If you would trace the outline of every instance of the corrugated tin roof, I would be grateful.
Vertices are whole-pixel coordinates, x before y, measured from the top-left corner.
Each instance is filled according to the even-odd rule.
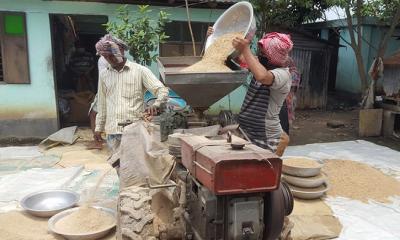
[[[59,1],[71,1],[94,2],[108,3],[123,4],[144,4],[162,6],[172,6],[170,7],[179,6],[184,6],[185,2],[185,0],[56,0]],[[234,4],[235,3],[240,2],[240,0],[208,0],[208,2],[204,0],[188,0],[188,1],[191,5],[192,8],[213,8],[215,7],[224,9]],[[46,1],[57,1],[55,0],[43,0]]]

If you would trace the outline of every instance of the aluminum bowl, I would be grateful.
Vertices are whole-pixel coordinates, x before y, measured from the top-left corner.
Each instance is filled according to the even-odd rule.
[[[324,183],[323,185],[317,188],[302,188],[298,187],[288,184],[289,187],[294,197],[301,199],[308,200],[317,199],[322,197],[329,189],[329,187],[327,183]]]
[[[281,158],[283,159],[282,166],[282,172],[288,175],[300,177],[313,177],[318,175],[321,173],[321,169],[324,165],[322,164],[316,160],[308,157],[290,156],[286,156]],[[285,162],[286,159],[292,159],[295,158],[299,158],[306,159],[314,161],[319,164],[319,166],[310,168],[304,167],[297,167],[286,165]]]
[[[283,174],[282,175],[282,179],[289,184],[293,185],[294,186],[308,188],[313,188],[318,187],[322,185],[327,181],[326,176],[322,175],[322,174],[312,177],[299,177]]]
[[[79,195],[74,192],[66,190],[49,190],[43,191],[33,193],[28,195],[23,198],[20,202],[21,207],[29,213],[36,216],[41,217],[49,217],[54,215],[66,209],[70,208],[74,206],[78,203],[79,199]]]
[[[235,4],[226,10],[217,20],[213,26],[214,32],[207,39],[205,47],[206,49],[218,38],[225,34],[235,32],[243,32],[246,39],[252,40],[256,32],[256,22],[253,11],[253,7],[251,3],[243,1]],[[239,55],[235,50],[229,57],[234,58]]]
[[[48,222],[48,229],[52,232],[56,234],[60,235],[69,240],[92,240],[101,238],[107,235],[116,225],[116,221],[112,224],[108,226],[103,229],[96,232],[91,232],[79,234],[75,234],[67,233],[59,231],[55,228],[56,223],[63,218],[67,216],[80,209],[80,207],[76,207],[76,208],[69,209],[59,213],[50,218]],[[116,219],[117,214],[114,210],[107,208],[96,206],[90,206],[92,207],[107,213]]]

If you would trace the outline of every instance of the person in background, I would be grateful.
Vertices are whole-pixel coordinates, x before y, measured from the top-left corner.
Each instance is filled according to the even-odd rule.
[[[157,98],[153,104],[146,112],[150,115],[155,115],[160,105],[168,100],[168,90],[154,75],[148,68],[128,60],[124,55],[124,48],[119,44],[117,40],[108,33],[96,43],[96,47],[97,53],[103,57],[110,64],[104,70],[100,72],[99,80],[97,106],[97,112],[94,138],[98,141],[102,141],[101,134],[104,132],[107,136],[107,143],[112,151],[116,151],[119,147],[121,140],[123,128],[120,124],[129,121],[134,122],[144,118],[144,92],[147,88]],[[118,167],[118,163],[111,163],[114,167]]]
[[[288,136],[289,134],[289,129],[292,124],[294,119],[295,119],[295,111],[297,99],[296,98],[296,94],[299,87],[300,87],[301,77],[300,73],[299,73],[293,60],[289,58],[289,68],[292,78],[292,82],[291,89],[285,100],[280,113],[280,118],[282,127]]]
[[[253,143],[263,148],[268,149],[281,157],[289,141],[288,135],[284,132],[280,123],[279,114],[281,110],[283,103],[290,91],[292,82],[291,62],[289,55],[293,45],[289,35],[274,32],[265,35],[258,43],[258,57],[254,56],[249,47],[250,41],[245,39],[235,38],[232,43],[235,49],[241,53],[253,76],[239,115],[239,122],[240,126]]]

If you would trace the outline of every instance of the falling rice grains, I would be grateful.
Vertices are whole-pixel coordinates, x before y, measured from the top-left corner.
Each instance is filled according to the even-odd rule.
[[[237,37],[243,37],[243,32],[236,32],[232,33],[225,34],[215,40],[215,42],[209,47],[207,49],[201,61],[198,62],[188,67],[183,69],[182,72],[228,72],[233,71],[225,65],[225,62],[230,53],[234,50],[232,44],[232,40]]]
[[[389,202],[389,197],[391,196],[400,195],[400,182],[393,178],[384,174],[378,170],[365,164],[346,160],[329,160],[324,164],[323,171],[328,176],[330,185],[328,195],[345,197],[362,201],[367,203],[369,199],[381,202]]]

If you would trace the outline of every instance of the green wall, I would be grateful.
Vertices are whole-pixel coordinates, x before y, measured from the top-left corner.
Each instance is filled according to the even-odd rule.
[[[342,28],[340,44],[344,46],[339,48],[338,59],[336,82],[336,89],[343,91],[359,94],[361,93],[361,84],[360,80],[356,61],[353,49],[346,42],[350,42],[350,37],[349,32],[347,28]],[[379,29],[378,27],[371,25],[362,26],[363,36],[362,49],[362,53],[366,71],[368,71],[372,63],[375,56],[376,56],[379,43],[383,33]],[[391,38],[388,44],[386,51],[385,56],[389,56],[396,51],[400,49],[400,41],[395,38]],[[345,40],[341,39],[344,38]]]
[[[61,1],[23,0],[0,0],[0,11],[17,11],[26,13],[28,40],[28,49],[31,84],[0,84],[0,138],[5,137],[43,137],[57,130],[58,124],[53,72],[53,64],[51,40],[49,14],[72,14],[95,15],[106,15],[111,20],[115,19],[115,11],[119,4],[109,4],[89,2]],[[197,9],[192,8],[191,11],[191,17],[192,21],[202,21],[206,22],[215,21],[223,10]],[[160,9],[171,13],[170,18],[173,20],[186,21],[186,12],[185,8],[180,8],[156,7],[152,7],[155,17]],[[31,129],[17,130],[24,124],[32,124]],[[157,74],[157,69],[155,63],[150,68]],[[47,124],[43,127],[33,127],[32,122],[40,125]],[[216,108],[218,108],[223,103],[219,103]],[[132,5],[132,10],[137,7]]]

